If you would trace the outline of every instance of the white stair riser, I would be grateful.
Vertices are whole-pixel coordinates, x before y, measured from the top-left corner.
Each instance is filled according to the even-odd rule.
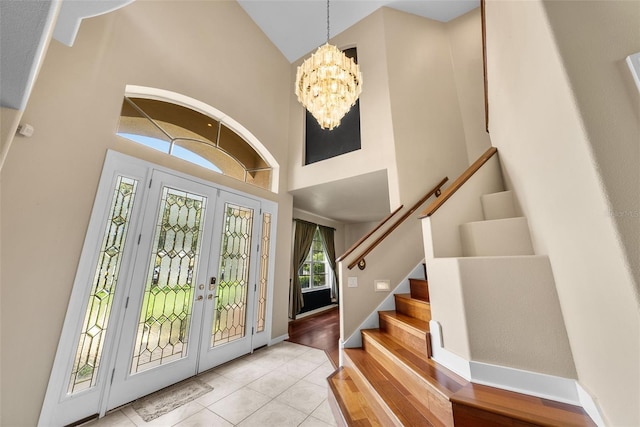
[[[463,256],[497,256],[530,255],[534,254],[527,220],[523,217],[511,218],[467,223],[460,226],[460,233],[463,252]]]
[[[512,191],[504,191],[502,192],[487,194],[481,196],[481,200],[482,208],[485,220],[491,220],[507,218],[512,218],[517,216]]]

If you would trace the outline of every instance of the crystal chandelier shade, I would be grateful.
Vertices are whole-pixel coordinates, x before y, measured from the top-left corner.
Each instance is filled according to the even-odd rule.
[[[362,91],[362,77],[358,65],[335,46],[329,44],[329,2],[327,2],[327,43],[319,47],[314,54],[303,62],[297,69],[295,92],[299,101],[314,117],[322,128],[331,130],[340,124],[341,120],[355,103]]]

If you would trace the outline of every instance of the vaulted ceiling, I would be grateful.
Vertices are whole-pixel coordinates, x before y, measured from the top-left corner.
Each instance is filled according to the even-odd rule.
[[[71,46],[83,19],[107,13],[128,4],[134,0],[62,0],[58,2],[42,0],[38,1],[0,1],[0,106],[20,110],[24,109],[50,37]],[[327,29],[327,2],[323,0],[237,0],[240,5],[290,62],[294,62],[326,41]],[[344,222],[373,221],[382,218],[390,210],[386,173],[373,173],[363,176],[294,191],[294,206],[321,215]],[[331,37],[338,34],[383,6],[446,22],[479,6],[479,0],[331,0],[329,5]],[[353,203],[354,194],[360,203]]]

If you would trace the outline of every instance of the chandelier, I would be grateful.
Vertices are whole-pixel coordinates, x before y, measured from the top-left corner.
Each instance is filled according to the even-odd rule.
[[[297,68],[295,91],[299,101],[314,117],[322,128],[331,130],[340,124],[341,120],[355,103],[361,93],[362,77],[358,65],[335,46],[329,44],[330,33],[329,26],[329,0],[327,0],[327,43],[321,46]]]

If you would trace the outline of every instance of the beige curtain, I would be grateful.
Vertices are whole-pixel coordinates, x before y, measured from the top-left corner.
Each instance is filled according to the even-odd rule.
[[[321,236],[326,254],[330,265],[333,272],[335,280],[333,282],[331,288],[331,298],[337,302],[338,300],[338,274],[336,270],[336,258],[334,238],[334,228],[318,225],[319,232]]]
[[[308,254],[312,244],[313,238],[317,225],[315,224],[300,220],[295,220],[294,240],[293,251],[293,279],[290,284],[289,307],[289,317],[294,320],[304,305],[301,287],[298,275],[299,268],[302,266]]]

